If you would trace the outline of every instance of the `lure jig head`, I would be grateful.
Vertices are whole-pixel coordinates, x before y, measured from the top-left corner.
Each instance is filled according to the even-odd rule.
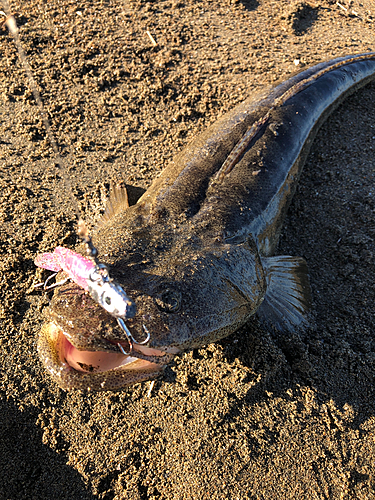
[[[120,285],[119,285],[110,278],[108,269],[106,265],[99,263],[91,271],[87,280],[88,290],[92,298],[111,315],[117,318],[121,318],[126,319],[134,317],[136,312],[136,307],[134,302],[129,298]]]
[[[150,335],[144,324],[143,327],[147,335],[146,339],[141,342],[136,341],[127,327],[124,320],[134,317],[136,313],[136,307],[134,302],[129,298],[120,285],[110,278],[108,267],[98,261],[98,252],[92,241],[84,222],[81,218],[78,222],[78,233],[86,245],[89,258],[96,264],[90,272],[86,281],[90,295],[94,300],[110,314],[117,319],[118,325],[125,334],[129,345],[128,353],[119,342],[117,346],[124,355],[128,355],[132,352],[134,343],[140,345],[146,344],[150,340]]]
[[[126,351],[120,343],[116,343],[119,349],[124,355],[129,355],[133,349],[133,344],[144,345],[150,340],[150,334],[144,324],[143,327],[147,335],[146,339],[140,342],[135,339],[127,327],[124,320],[135,316],[136,312],[136,307],[134,302],[129,298],[120,285],[110,279],[108,267],[99,263],[91,271],[87,280],[88,290],[91,297],[112,316],[116,318],[119,326],[124,333],[129,344],[129,351]]]

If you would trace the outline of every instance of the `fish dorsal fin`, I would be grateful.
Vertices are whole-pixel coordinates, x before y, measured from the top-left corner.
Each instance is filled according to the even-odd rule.
[[[266,273],[267,287],[267,291],[264,300],[257,313],[261,320],[271,324],[277,329],[281,331],[293,331],[308,324],[307,318],[311,305],[311,294],[309,282],[307,265],[304,259],[299,257],[281,256],[276,256],[262,259],[262,264]]]
[[[113,217],[129,208],[128,196],[126,187],[121,185],[115,185],[111,184],[110,195],[106,205],[106,208],[104,213],[99,221],[98,225],[100,226],[107,223]]]

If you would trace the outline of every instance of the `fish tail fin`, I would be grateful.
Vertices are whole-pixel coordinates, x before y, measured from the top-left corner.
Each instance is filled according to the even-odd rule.
[[[278,256],[261,259],[266,274],[267,286],[267,290],[262,304],[257,312],[259,318],[267,323],[271,323],[275,328],[281,331],[294,331],[300,327],[304,327],[308,325],[308,316],[311,306],[311,291],[308,276],[308,269],[305,260],[299,257],[283,256]]]

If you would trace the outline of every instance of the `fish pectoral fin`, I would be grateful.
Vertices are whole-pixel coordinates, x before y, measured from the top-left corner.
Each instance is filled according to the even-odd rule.
[[[107,202],[106,208],[104,213],[99,221],[98,226],[105,224],[113,217],[118,214],[126,210],[129,206],[128,196],[126,187],[118,185],[111,185],[110,194],[109,198]]]
[[[283,256],[276,256],[262,259],[262,264],[266,274],[267,290],[263,302],[257,312],[259,318],[267,323],[271,323],[274,327],[281,331],[287,330],[294,331],[299,327],[307,326],[308,323],[307,318],[311,305],[311,291],[308,276],[308,269],[305,260],[299,257]]]

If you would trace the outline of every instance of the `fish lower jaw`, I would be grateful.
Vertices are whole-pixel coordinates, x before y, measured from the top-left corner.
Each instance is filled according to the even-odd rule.
[[[166,364],[157,363],[118,352],[104,351],[80,351],[72,345],[64,334],[62,329],[52,321],[43,325],[38,342],[38,349],[39,355],[44,365],[57,384],[64,390],[75,389],[110,390],[119,390],[136,383],[157,378],[163,373]],[[149,354],[154,357],[166,355],[164,352],[142,346],[142,354],[147,355]]]

